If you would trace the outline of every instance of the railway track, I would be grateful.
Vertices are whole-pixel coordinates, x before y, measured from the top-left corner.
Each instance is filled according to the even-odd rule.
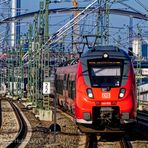
[[[97,142],[98,144],[97,139],[97,135],[95,134],[89,134],[91,135],[87,135],[87,142],[86,147],[89,148],[97,148],[97,144],[98,146]]]
[[[116,146],[114,147],[127,148],[132,148],[132,144],[123,136],[120,137],[119,135],[118,139],[116,135],[110,137],[110,139],[107,135],[107,139],[100,135],[101,136],[97,136],[96,134],[91,134],[87,136],[87,142],[88,140],[86,147],[89,148],[98,148],[99,146],[99,148],[103,147],[101,148],[108,147],[112,147]]]
[[[101,139],[103,138],[101,136],[97,136],[97,134],[93,133],[95,134],[86,134],[86,140],[85,144],[86,142],[85,147],[88,148],[98,148],[99,142],[100,144],[102,140],[101,141],[97,139]],[[127,142],[126,138],[122,137],[121,140],[118,140],[118,144],[119,142],[118,146],[119,144],[121,148],[132,148],[132,144],[128,141]],[[66,113],[63,113],[70,118],[72,121],[73,116],[69,113],[71,112],[66,111]],[[106,147],[104,146],[107,145],[108,147],[108,144],[105,144],[103,141],[103,147],[102,148]],[[116,145],[117,142],[115,142],[115,144],[114,143],[114,142],[111,143],[113,144],[111,145]],[[58,110],[61,110],[59,107]],[[63,109],[62,110],[63,112]]]
[[[19,110],[16,106],[12,101],[9,101],[9,102],[12,107],[14,111],[19,124],[19,131],[15,139],[16,140],[14,140],[6,147],[9,148],[16,147],[20,146],[24,139],[25,139],[27,132],[27,126],[25,121],[22,115]]]
[[[85,143],[85,147],[88,148],[98,148],[98,147],[100,148],[100,146],[98,146],[101,142],[102,144],[102,141],[104,141],[104,137],[103,139],[102,137],[97,135],[98,134],[93,133],[91,134],[85,134],[86,138],[86,141],[82,143]],[[124,148],[132,148],[132,147],[131,143],[121,136],[120,140],[119,138],[120,136],[116,139],[118,139],[118,142],[119,147]],[[63,112],[63,114],[72,120],[73,120],[74,117],[73,116],[69,111],[63,109],[62,107],[58,106],[57,109],[57,111]],[[111,140],[105,140],[106,142],[103,142],[103,146],[102,148],[104,148],[106,144],[107,147],[109,145],[105,143],[109,143],[107,142],[110,141]],[[116,145],[117,143],[117,142],[113,142],[111,139],[112,143],[111,141],[112,145]],[[116,135],[115,136],[116,138]],[[111,138],[112,140],[112,137]]]
[[[8,148],[17,147],[19,147],[23,142],[27,134],[27,126],[26,122],[23,117],[23,116],[18,108],[12,101],[5,98],[1,98],[0,101],[0,112],[1,132],[0,136],[1,140],[0,139],[0,144],[2,147],[4,146]],[[3,107],[2,105],[3,103]]]
[[[137,121],[139,125],[140,124],[148,127],[148,112],[146,112],[138,111]]]
[[[120,144],[121,148],[132,148],[132,144],[128,141],[127,142],[126,138],[123,137],[120,141]]]

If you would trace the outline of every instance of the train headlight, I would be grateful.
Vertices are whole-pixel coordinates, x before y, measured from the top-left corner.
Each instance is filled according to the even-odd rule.
[[[93,93],[91,88],[88,88],[86,91],[89,98],[93,99],[94,97]]]
[[[104,53],[103,56],[103,58],[108,58],[110,56],[106,53]]]
[[[119,98],[123,98],[125,95],[126,89],[122,88],[120,89]]]

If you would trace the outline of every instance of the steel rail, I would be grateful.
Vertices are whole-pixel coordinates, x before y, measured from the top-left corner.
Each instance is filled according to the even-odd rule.
[[[141,92],[140,91],[140,95],[148,94],[148,90],[146,90]]]
[[[19,131],[17,135],[15,140],[10,143],[7,147],[8,148],[19,147],[25,138],[27,133],[27,125],[22,115],[19,110],[16,106],[12,101],[9,101],[9,102],[13,109],[18,120],[20,128],[19,127]]]
[[[95,134],[88,134],[87,137],[87,141],[86,145],[87,143],[86,147],[89,148],[97,148],[97,142],[98,144],[97,139],[97,135]]]
[[[121,148],[132,148],[132,146],[130,142],[128,141],[123,137],[120,141],[120,144]]]
[[[138,124],[141,124],[145,126],[148,126],[148,113],[144,113],[139,111],[138,112],[137,120]]]

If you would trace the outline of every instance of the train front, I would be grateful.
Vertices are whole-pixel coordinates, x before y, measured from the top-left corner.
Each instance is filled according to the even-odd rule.
[[[75,110],[76,122],[81,128],[81,130],[85,132],[89,132],[89,128],[100,130],[106,129],[107,126],[113,129],[118,128],[124,127],[124,125],[128,125],[132,123],[135,123],[136,119],[136,109],[137,105],[136,98],[136,92],[135,77],[133,67],[130,59],[124,50],[120,50],[115,47],[97,47],[96,50],[91,50],[86,53],[81,57],[76,78],[76,89]]]

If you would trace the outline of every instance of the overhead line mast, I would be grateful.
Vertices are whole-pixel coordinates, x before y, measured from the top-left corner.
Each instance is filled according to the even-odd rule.
[[[48,9],[50,1],[48,0],[46,0],[45,7],[45,23],[44,36],[44,41],[46,42],[48,40],[49,36],[49,28],[48,27],[49,23],[48,16],[49,18]]]
[[[105,5],[105,10],[106,10],[105,14],[106,12],[105,17],[105,45],[109,45],[109,21],[110,9],[110,5],[109,7],[110,0],[106,0]]]
[[[79,34],[79,29],[77,21],[77,19],[75,19],[74,22],[74,26],[72,27],[73,29],[72,42],[72,52],[75,53],[77,52],[77,44],[74,43],[77,42],[77,38],[78,38],[77,34]],[[78,7],[78,2],[76,0],[72,0],[73,8],[77,9],[76,8]],[[75,18],[77,16],[79,12],[78,11],[74,11],[74,14],[73,14]]]
[[[98,0],[99,10],[98,9],[97,22],[97,37],[99,41],[98,43],[101,45],[109,45],[109,23],[110,7],[110,0]],[[106,11],[101,11],[103,9]]]
[[[14,47],[15,45],[15,40],[16,30],[15,26],[15,22],[14,20],[11,24],[11,47]],[[15,17],[16,15],[16,0],[12,0],[12,17]]]

